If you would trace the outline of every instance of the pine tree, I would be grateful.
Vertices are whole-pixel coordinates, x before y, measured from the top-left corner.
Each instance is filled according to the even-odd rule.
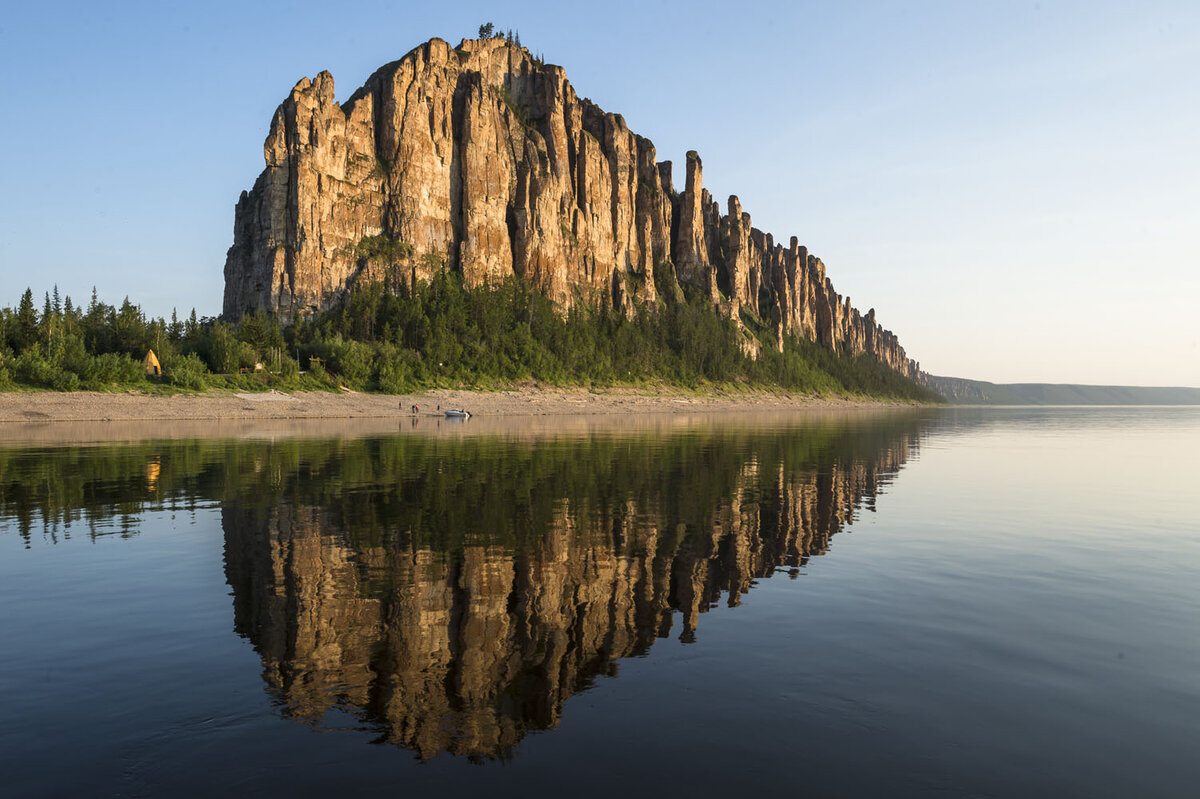
[[[55,326],[56,315],[53,313],[51,299],[48,291],[46,292],[42,317],[40,321],[41,333],[41,337],[44,341],[46,346],[46,354],[49,355],[55,335]]]
[[[66,295],[63,301],[62,322],[62,329],[64,334],[69,337],[76,333],[78,325],[78,316],[73,302],[70,296]]]
[[[112,330],[117,348],[121,351],[134,355],[142,354],[146,344],[146,325],[144,316],[140,308],[132,303],[126,296],[112,323]]]
[[[27,288],[22,296],[18,306],[16,317],[16,333],[14,342],[15,348],[18,352],[25,349],[34,343],[37,337],[38,317],[33,301],[31,289]]]

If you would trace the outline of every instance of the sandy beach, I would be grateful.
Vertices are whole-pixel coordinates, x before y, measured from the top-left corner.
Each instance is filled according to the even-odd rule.
[[[829,398],[781,393],[740,393],[720,395],[699,395],[667,390],[653,393],[624,388],[598,391],[581,388],[528,388],[498,391],[437,390],[414,395],[388,395],[351,392],[244,393],[222,392],[167,396],[127,393],[74,392],[0,392],[0,423],[165,420],[300,419],[388,419],[411,416],[410,406],[419,405],[419,416],[438,415],[447,408],[465,408],[474,416],[543,416],[704,412],[862,407],[890,404],[879,401]]]
[[[702,420],[747,422],[796,413],[831,414],[894,410],[904,407],[901,403],[769,393],[697,395],[667,389],[654,393],[626,388],[596,391],[579,388],[526,387],[501,391],[439,390],[403,396],[351,392],[253,393],[213,392],[191,395],[160,396],[135,393],[0,392],[0,441],[12,443],[86,443],[143,440],[148,438],[243,437],[374,435],[400,431],[458,435],[499,434],[576,433],[685,426]],[[449,408],[465,408],[472,413],[469,425],[455,424],[440,412]],[[410,413],[414,403],[420,412]]]

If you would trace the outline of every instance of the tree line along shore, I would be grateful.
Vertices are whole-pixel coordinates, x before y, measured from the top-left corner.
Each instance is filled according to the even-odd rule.
[[[221,388],[248,391],[349,389],[405,395],[436,388],[496,389],[529,380],[548,385],[604,387],[661,384],[693,390],[769,389],[826,396],[856,396],[938,403],[941,397],[867,356],[847,357],[805,340],[787,336],[779,349],[769,324],[743,312],[740,325],[718,313],[699,296],[677,289],[652,307],[640,307],[630,314],[580,307],[562,315],[548,298],[513,277],[496,286],[465,287],[457,274],[447,272],[414,286],[370,284],[350,291],[334,309],[284,325],[263,314],[242,317],[235,325],[218,318],[149,317],[127,297],[119,307],[98,300],[95,290],[86,306],[47,292],[39,309],[29,289],[14,307],[0,308],[0,390],[136,390],[165,393]]]

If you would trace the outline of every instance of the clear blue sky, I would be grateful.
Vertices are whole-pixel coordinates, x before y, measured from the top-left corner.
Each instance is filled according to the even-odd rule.
[[[1018,2],[760,3],[560,2],[542,3],[75,3],[9,4],[0,22],[4,112],[0,126],[0,304],[14,305],[27,285],[39,296],[54,286],[85,301],[94,285],[110,303],[129,296],[154,315],[220,313],[225,249],[232,243],[233,204],[263,168],[262,147],[272,112],[298,79],[329,68],[343,100],[375,69],[434,35],[456,42],[487,20],[519,30],[524,44],[565,68],[577,89],[654,141],[660,157],[680,162],[688,148],[702,153],[706,185],[719,199],[736,192],[757,226],[784,240],[794,234],[825,262],[837,288],[864,311],[871,306],[929,372],[1005,382],[1037,381],[1200,386],[1200,3]]]

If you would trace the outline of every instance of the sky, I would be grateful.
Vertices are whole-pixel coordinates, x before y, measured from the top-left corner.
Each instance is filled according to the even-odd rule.
[[[736,193],[756,226],[785,242],[792,234],[823,260],[836,288],[864,312],[870,307],[927,372],[993,381],[1200,386],[1200,2],[761,2],[451,3],[348,1],[336,3],[11,3],[0,18],[0,70],[5,113],[0,119],[0,305],[14,306],[27,286],[40,298],[54,288],[86,302],[94,286],[102,300],[118,304],[126,295],[152,315],[219,315],[235,201],[264,168],[262,145],[274,110],[300,78],[329,69],[343,101],[377,68],[435,35],[455,43],[487,21],[520,31],[523,44],[564,68],[579,94],[616,113],[678,166],[691,148],[704,159],[704,185],[721,201]]]

